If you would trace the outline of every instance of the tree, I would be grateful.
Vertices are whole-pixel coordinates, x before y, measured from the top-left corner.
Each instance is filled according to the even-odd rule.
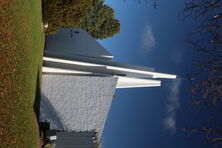
[[[110,37],[111,37],[120,31],[120,25],[119,20],[115,19],[114,10],[110,7],[108,5],[104,4],[104,1],[100,0],[93,0],[92,8],[89,12],[89,15],[82,21],[74,27],[84,29],[96,39],[104,39]]]
[[[89,11],[92,7],[92,0],[43,0],[43,20],[44,24],[48,23],[48,28],[46,29],[46,33],[54,33],[60,28],[64,27],[68,27],[72,28],[76,26],[78,24],[88,15]]]
[[[191,0],[185,4],[185,8],[183,10],[184,18],[191,17],[199,24],[198,28],[192,32],[188,34],[187,42],[204,57],[200,60],[194,60],[194,64],[198,67],[198,71],[189,75],[191,82],[193,98],[190,102],[198,109],[202,108],[201,112],[202,111],[207,119],[203,119],[201,122],[204,124],[188,128],[184,128],[184,132],[185,131],[197,132],[202,135],[204,140],[216,146],[221,147],[222,143],[222,113],[221,109],[222,101],[222,0]]]

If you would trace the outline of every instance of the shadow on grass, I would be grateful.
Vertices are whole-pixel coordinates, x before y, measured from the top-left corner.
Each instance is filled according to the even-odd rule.
[[[41,80],[40,76],[41,76],[39,72],[39,70],[37,74],[36,87],[36,91],[35,100],[33,106],[36,116],[38,122],[39,122],[40,108],[41,94],[41,84],[40,80]]]

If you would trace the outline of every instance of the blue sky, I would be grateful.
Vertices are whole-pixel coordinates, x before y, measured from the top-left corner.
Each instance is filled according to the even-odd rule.
[[[191,96],[189,83],[185,78],[187,74],[195,69],[191,64],[192,59],[199,58],[193,49],[184,43],[186,33],[190,32],[196,24],[188,20],[185,22],[178,18],[179,12],[183,8],[185,0],[173,1],[158,1],[159,5],[159,9],[153,9],[151,0],[146,4],[139,4],[133,0],[127,0],[126,2],[119,0],[107,0],[106,3],[115,9],[116,17],[120,20],[121,26],[121,32],[113,37],[99,42],[114,55],[114,60],[127,63],[153,67],[159,72],[175,74],[183,78],[175,80],[163,80],[162,87],[152,88],[142,88],[120,89],[117,90],[106,123],[102,139],[104,148],[192,148],[201,147],[199,136],[192,136],[188,133],[183,133],[180,129],[186,126],[195,125],[200,120],[197,111],[193,109],[188,103]]]

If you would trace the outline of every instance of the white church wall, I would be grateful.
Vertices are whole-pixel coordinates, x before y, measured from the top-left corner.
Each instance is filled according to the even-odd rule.
[[[46,39],[46,41],[45,50],[50,51],[59,52],[61,53],[78,55],[90,57],[94,57],[104,59],[112,59],[113,57],[109,52],[94,39],[85,31],[80,29],[76,29],[62,28],[54,35],[48,35]]]
[[[101,77],[79,76],[50,75],[43,75],[41,100],[40,115],[40,121],[48,120],[51,124],[51,129],[63,130],[68,131],[85,131],[96,130],[99,134],[101,136],[103,129],[113,97],[115,90],[117,82],[117,78],[111,77]]]

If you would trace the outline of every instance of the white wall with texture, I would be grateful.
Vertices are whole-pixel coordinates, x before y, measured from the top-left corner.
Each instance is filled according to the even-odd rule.
[[[41,96],[40,117],[40,121],[48,120],[51,124],[51,129],[63,130],[68,131],[85,131],[96,130],[99,134],[101,136],[109,110],[111,105],[117,82],[117,78],[111,77],[102,77],[82,76],[48,75],[43,75],[42,79],[42,92]]]

